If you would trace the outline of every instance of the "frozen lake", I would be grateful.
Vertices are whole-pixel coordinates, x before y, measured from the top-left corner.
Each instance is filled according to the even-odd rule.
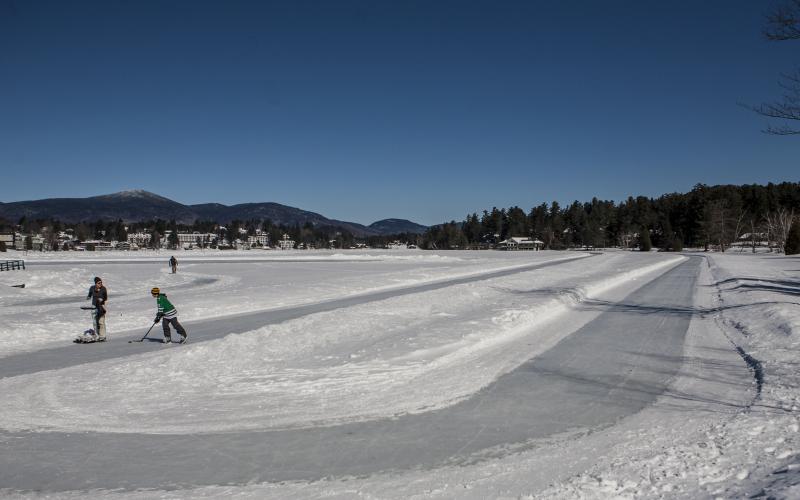
[[[737,339],[736,325],[764,323],[765,307],[772,315],[767,327],[794,330],[799,313],[790,301],[764,300],[758,294],[786,294],[798,286],[789,274],[794,261],[766,256],[700,256],[652,253],[351,251],[347,252],[296,252],[178,253],[179,273],[169,274],[166,253],[30,255],[26,272],[1,276],[4,281],[25,279],[26,289],[2,287],[0,390],[5,404],[0,411],[0,489],[19,497],[36,490],[63,496],[196,497],[236,494],[249,498],[300,498],[326,496],[392,498],[420,497],[553,496],[657,495],[669,490],[690,496],[721,487],[730,492],[759,488],[772,467],[794,463],[797,416],[790,403],[779,415],[781,444],[756,466],[736,457],[718,482],[682,477],[633,481],[637,466],[615,482],[592,482],[583,475],[594,469],[612,474],[614,455],[646,453],[657,429],[691,439],[700,429],[753,416],[767,389],[796,398],[790,375],[781,374],[782,383],[758,389],[753,370],[739,353],[750,351],[754,337]],[[192,341],[184,346],[129,342],[149,329],[156,309],[148,290],[158,285],[176,306]],[[91,323],[81,305],[94,275],[102,276],[109,290],[108,343],[75,346],[70,340]],[[783,290],[747,288],[745,271],[783,281]],[[699,470],[692,457],[667,461],[667,470]],[[651,454],[668,458],[682,446],[679,440]],[[743,303],[721,308],[728,294]],[[747,439],[759,441],[769,425]],[[597,446],[610,452],[595,457]],[[161,338],[160,325],[149,336]]]

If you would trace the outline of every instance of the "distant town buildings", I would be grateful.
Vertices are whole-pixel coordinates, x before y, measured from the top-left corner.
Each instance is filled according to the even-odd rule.
[[[0,242],[2,242],[7,249],[16,249],[23,250],[27,249],[40,251],[44,249],[45,245],[45,240],[43,236],[39,234],[29,234],[17,232],[5,232],[0,234]]]

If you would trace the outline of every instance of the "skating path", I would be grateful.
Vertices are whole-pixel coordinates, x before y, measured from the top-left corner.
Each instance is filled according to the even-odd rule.
[[[440,410],[397,418],[310,429],[192,435],[142,435],[86,433],[0,433],[0,488],[47,491],[94,489],[177,488],[195,486],[293,480],[308,480],[345,475],[369,475],[377,472],[472,462],[484,455],[498,456],[523,449],[530,440],[549,437],[560,432],[603,428],[647,406],[664,393],[682,365],[685,335],[692,315],[693,296],[701,259],[691,258],[634,292],[619,304],[592,304],[604,310],[598,317],[542,355],[526,363],[462,403]],[[703,376],[727,378],[733,383],[749,374],[733,350],[720,349],[714,364],[718,369]],[[29,355],[39,368],[47,367],[48,359]],[[316,307],[296,308],[292,316],[314,312]],[[3,376],[21,368],[8,369],[3,359]]]

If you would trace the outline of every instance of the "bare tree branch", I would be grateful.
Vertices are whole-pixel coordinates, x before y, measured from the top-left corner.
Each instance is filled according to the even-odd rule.
[[[781,74],[778,82],[783,92],[780,100],[755,106],[747,106],[752,110],[765,117],[791,122],[800,120],[800,70],[787,74]],[[786,0],[783,4],[766,16],[766,26],[763,33],[766,38],[771,41],[800,40],[800,0]],[[774,135],[800,135],[800,129],[793,127],[789,122],[781,125],[770,125],[762,132]]]
[[[767,16],[767,28],[764,29],[763,33],[766,38],[771,41],[783,41],[787,40],[800,39],[800,0],[791,0]]]
[[[750,109],[763,116],[783,120],[796,121],[800,121],[800,72],[796,72],[791,74],[782,74],[779,84],[785,91],[781,101],[766,103],[756,106],[749,106]],[[794,128],[788,124],[777,126],[772,124],[763,132],[776,135],[791,135],[800,134],[800,130]]]

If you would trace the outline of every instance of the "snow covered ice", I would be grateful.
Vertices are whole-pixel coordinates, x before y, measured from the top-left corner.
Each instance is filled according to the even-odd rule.
[[[0,395],[0,492],[6,497],[95,498],[723,498],[761,494],[782,498],[800,498],[800,403],[798,359],[800,320],[800,259],[766,254],[676,254],[658,253],[353,251],[349,252],[208,252],[179,253],[180,272],[170,275],[166,253],[70,253],[28,254],[26,272],[0,275],[5,286],[24,278],[25,289],[0,286]],[[365,474],[350,471],[344,456],[337,471],[272,481],[226,480],[222,470],[219,481],[187,475],[144,480],[131,464],[115,463],[110,451],[107,477],[95,480],[58,462],[78,436],[88,443],[174,442],[221,442],[322,432],[404,422],[440,412],[458,411],[533,360],[542,358],[599,318],[616,315],[685,317],[689,328],[680,334],[682,355],[630,368],[630,380],[620,380],[620,387],[633,385],[643,369],[654,373],[662,361],[679,366],[677,373],[654,378],[665,387],[647,395],[641,407],[597,424],[519,440],[419,467],[390,467]],[[140,338],[151,324],[156,306],[148,291],[155,285],[168,294],[193,341],[185,346],[163,347],[155,343],[127,344],[127,339]],[[631,304],[636,293],[686,264],[698,271],[689,307],[668,304],[650,309]],[[91,323],[81,305],[94,275],[102,276],[109,290],[107,343],[65,346]],[[62,478],[49,481],[33,450],[11,457],[12,450],[23,450],[25,440],[54,447],[49,470]],[[184,459],[202,469],[212,459],[199,453]],[[618,389],[592,389],[591,397],[613,398]],[[362,445],[372,454],[392,454],[377,442]],[[236,462],[236,456],[212,461],[221,469]],[[580,410],[590,414],[606,403]],[[145,459],[131,449],[129,460]],[[149,336],[161,338],[159,324]],[[255,463],[254,470],[276,466]],[[530,406],[548,406],[544,399]]]

